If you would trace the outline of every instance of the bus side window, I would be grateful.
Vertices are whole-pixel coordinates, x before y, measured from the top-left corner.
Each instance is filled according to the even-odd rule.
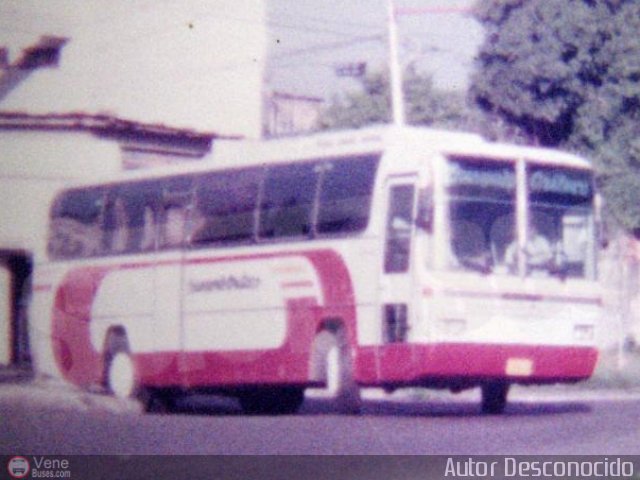
[[[167,179],[163,181],[163,190],[162,207],[160,230],[160,248],[173,248],[183,246],[186,239],[187,229],[187,222],[193,194],[191,177],[176,177]]]
[[[111,210],[109,217],[110,216],[113,223],[110,229],[105,230],[105,235],[108,245],[105,246],[105,250],[111,253],[120,253],[126,251],[129,234],[128,228],[129,220],[125,206],[122,198],[116,198],[111,205],[107,206],[107,211]]]
[[[103,232],[102,246],[104,254],[133,253],[150,250],[155,247],[155,211],[159,208],[160,192],[157,184],[147,182],[124,183],[114,187],[107,201],[102,228]]]
[[[251,241],[254,237],[255,227],[255,216],[259,187],[262,176],[263,168],[224,172],[203,176],[199,181],[196,193],[195,209],[192,228],[191,243],[195,245],[226,244]]]
[[[272,168],[268,173],[260,209],[260,237],[264,239],[287,237],[298,237],[312,234],[311,227],[313,208],[319,174],[315,164],[307,163],[308,164],[280,166]]]
[[[367,156],[345,159],[323,165],[324,174],[323,174],[316,228],[319,234],[335,234],[357,232],[365,229],[369,221],[373,186],[378,160],[378,156]]]
[[[156,239],[156,233],[157,231],[154,211],[151,206],[145,206],[143,214],[143,222],[141,231],[140,246],[140,251],[149,251],[155,249]]]
[[[48,253],[52,259],[64,259],[88,257],[99,253],[101,245],[101,230],[100,225],[103,214],[103,206],[104,190],[99,188],[88,188],[64,191],[56,200],[50,214],[50,222],[48,242]]]
[[[164,214],[162,242],[162,247],[177,247],[181,245],[183,240],[186,225],[187,211],[183,206],[177,206],[172,205],[165,207]]]
[[[128,223],[127,228],[128,232],[126,250],[128,252],[137,252],[154,250],[156,245],[156,222],[158,218],[158,212],[161,206],[161,200],[162,184],[158,182],[153,181],[149,182],[133,183],[125,190],[124,195]]]

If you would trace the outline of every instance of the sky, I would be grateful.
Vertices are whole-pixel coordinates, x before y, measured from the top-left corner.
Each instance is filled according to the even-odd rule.
[[[1,0],[0,5],[0,45],[7,45],[13,58],[18,56],[22,48],[34,44],[41,35],[50,34],[71,38],[62,51],[59,67],[39,70],[10,94],[0,105],[2,110],[19,110],[37,113],[80,111],[91,113],[108,113],[132,120],[227,134],[257,135],[260,130],[261,85],[266,54],[266,30],[264,4],[255,0],[104,0]]]
[[[327,98],[346,89],[352,89],[358,84],[354,80],[337,78],[334,67],[344,63],[367,61],[368,71],[387,69],[388,56],[387,39],[387,0],[338,0],[330,2],[315,0],[269,0],[267,12],[270,22],[270,52],[267,71],[267,82],[273,89]],[[421,71],[432,75],[436,87],[446,90],[465,90],[468,86],[469,76],[475,55],[484,35],[482,27],[468,12],[476,0],[394,0],[399,13],[397,19],[401,64],[406,65],[413,64]]]
[[[0,45],[7,46],[13,60],[26,47],[35,43],[41,35],[58,35],[71,39],[63,50],[59,68],[38,71],[0,103],[0,109],[28,111],[34,113],[81,111],[92,113],[108,113],[135,120],[227,134],[257,135],[260,129],[260,110],[264,91],[275,91],[328,98],[342,91],[355,88],[356,80],[336,77],[335,67],[346,62],[366,62],[369,71],[387,68],[387,0],[173,0],[0,0]],[[482,38],[482,29],[468,14],[457,12],[471,7],[475,0],[395,0],[398,9],[423,9],[423,13],[398,16],[401,60],[404,65],[411,63],[434,75],[436,87],[464,91],[475,52]]]

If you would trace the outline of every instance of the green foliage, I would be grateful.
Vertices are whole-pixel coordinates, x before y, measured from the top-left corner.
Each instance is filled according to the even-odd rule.
[[[487,29],[487,36],[478,58],[478,69],[473,80],[471,98],[491,120],[498,120],[509,128],[496,131],[499,137],[526,139],[530,143],[572,149],[593,158],[599,175],[599,182],[612,212],[620,224],[630,231],[640,231],[640,88],[640,1],[629,0],[480,0],[476,13]]]
[[[349,92],[342,96],[334,98],[331,103],[321,114],[320,129],[335,129],[358,128],[366,125],[382,123],[388,123],[391,117],[389,85],[388,79],[384,74],[376,73],[365,76],[361,80],[361,91]]]
[[[403,87],[407,112],[407,120],[409,124],[452,129],[469,129],[472,121],[472,114],[467,107],[465,96],[459,93],[438,91],[433,85],[432,79],[416,73],[412,68],[406,72]]]
[[[320,121],[320,129],[328,129],[357,128],[368,125],[391,122],[391,102],[388,74],[377,72],[361,78],[361,87],[358,91],[350,92],[335,98],[323,112]],[[471,115],[467,110],[465,97],[459,94],[439,91],[434,88],[431,78],[416,73],[412,68],[405,73],[404,90],[408,122],[413,125],[425,125],[443,128],[465,128]]]

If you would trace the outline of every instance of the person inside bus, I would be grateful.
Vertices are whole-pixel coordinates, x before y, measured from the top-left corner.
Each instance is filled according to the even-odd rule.
[[[549,272],[552,267],[554,257],[551,242],[541,233],[539,228],[533,223],[529,229],[529,234],[527,242],[520,252],[524,255],[528,271],[544,271]],[[518,243],[516,238],[507,248],[505,255],[505,262],[509,267],[510,271],[514,272],[517,271],[517,261]]]
[[[459,221],[454,224],[452,243],[454,258],[454,266],[468,270],[477,271],[483,273],[489,273],[491,270],[491,255],[486,243],[485,236],[481,227],[477,223],[469,221]]]

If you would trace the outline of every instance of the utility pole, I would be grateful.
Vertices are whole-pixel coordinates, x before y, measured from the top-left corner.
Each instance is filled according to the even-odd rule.
[[[394,0],[387,0],[388,6],[388,29],[390,78],[392,111],[392,123],[397,126],[402,126],[406,124],[404,95],[402,81],[402,71],[399,58],[398,49],[398,36],[396,20],[396,13],[394,4]]]
[[[388,13],[387,17],[389,42],[389,60],[393,125],[402,126],[406,124],[406,111],[402,77],[402,66],[399,58],[398,45],[398,40],[397,21],[398,16],[411,15],[438,14],[451,14],[468,13],[471,9],[468,7],[434,7],[410,8],[396,8],[394,4],[394,0],[387,0],[387,5]]]

